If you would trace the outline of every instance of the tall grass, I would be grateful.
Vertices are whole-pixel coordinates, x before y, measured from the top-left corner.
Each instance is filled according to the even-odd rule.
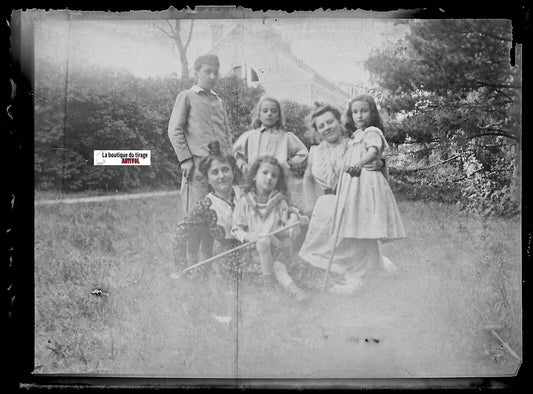
[[[500,334],[516,352],[521,352],[520,243],[520,224],[518,219],[488,219],[457,214],[453,206],[412,202],[399,202],[408,235],[407,239],[384,245],[384,252],[399,266],[397,277],[377,277],[369,281],[362,292],[351,298],[340,298],[330,294],[316,294],[308,306],[297,305],[283,292],[265,293],[250,283],[230,284],[211,276],[201,281],[169,278],[169,274],[175,271],[172,255],[173,230],[181,214],[178,201],[171,196],[148,199],[35,207],[35,290],[36,298],[35,357],[36,373],[58,372],[163,375],[186,377],[342,377],[457,376],[514,373],[516,366],[509,357],[494,358],[496,345],[482,328],[497,324]],[[298,191],[292,197],[299,202]],[[230,317],[228,323],[218,317]]]

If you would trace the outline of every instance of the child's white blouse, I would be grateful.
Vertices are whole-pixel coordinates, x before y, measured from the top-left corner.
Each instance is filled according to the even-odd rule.
[[[253,164],[258,157],[266,155],[273,156],[285,167],[287,168],[293,165],[298,165],[304,162],[308,154],[308,150],[301,140],[295,134],[276,128],[268,128],[264,127],[244,132],[237,140],[234,145],[233,150],[234,155],[237,160],[237,164],[240,168],[243,163]]]
[[[228,239],[233,238],[231,235],[234,205],[232,206],[226,201],[220,198],[211,192],[205,196],[211,201],[211,207],[217,214],[217,224],[223,227],[225,231],[225,238]],[[233,189],[234,195],[233,204],[235,204],[242,197],[243,193],[241,188],[234,186]]]
[[[272,191],[266,204],[258,203],[255,193],[249,192],[237,201],[233,215],[233,226],[231,232],[232,236],[242,242],[244,241],[245,237],[248,233],[254,233],[258,235],[266,235],[285,226],[288,220],[290,210],[286,196],[276,191]]]

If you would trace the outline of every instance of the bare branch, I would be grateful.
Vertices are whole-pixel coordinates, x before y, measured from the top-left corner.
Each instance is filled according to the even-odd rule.
[[[480,86],[488,87],[498,89],[522,89],[522,86],[519,84],[510,84],[498,83],[500,84],[490,83],[486,81],[476,80],[474,82]]]
[[[512,38],[510,38],[498,35],[484,31],[480,31],[479,33],[487,37],[492,38],[496,40],[507,42],[512,42]]]
[[[429,146],[430,147],[425,146],[427,147],[414,151],[407,152],[408,154],[413,155],[417,155],[428,152],[432,151],[436,148]]]
[[[484,170],[484,168],[481,168],[475,171],[470,174],[465,175],[464,177],[458,178],[451,180],[452,183],[458,182],[471,177],[475,174],[479,172]]]
[[[190,25],[188,33],[188,37],[185,45],[184,48],[187,49],[190,43],[192,36],[193,29],[193,25],[194,19],[191,19],[190,21]]]
[[[512,132],[499,129],[498,128],[486,127],[487,128],[483,128],[483,130],[488,130],[493,132],[483,133],[477,134],[471,137],[471,138],[475,138],[487,136],[502,136],[510,139],[517,140],[518,140],[518,136],[513,133]]]
[[[460,158],[460,155],[456,155],[448,159],[435,164],[428,167],[418,168],[413,169],[397,170],[398,173],[410,173],[432,169],[436,167],[446,163],[457,159]]]
[[[154,28],[155,27],[163,33],[169,37],[173,39],[174,37],[173,35],[169,33],[164,29],[154,24]]]
[[[500,122],[488,124],[481,126],[483,125],[476,126],[481,130],[494,130],[498,127],[504,124],[503,120],[502,122],[501,120]]]
[[[451,140],[454,141],[464,141],[471,140],[476,138],[489,137],[497,137],[499,136],[508,138],[515,141],[518,141],[518,136],[515,135],[510,132],[500,131],[502,130],[493,129],[494,132],[483,132],[478,134],[462,137],[456,137]],[[434,141],[437,142],[439,141]]]
[[[173,37],[175,35],[175,31],[174,27],[173,27],[168,19],[165,20],[169,27],[171,31]]]
[[[182,53],[184,48],[183,45],[181,38],[180,32],[181,24],[180,26],[180,21],[181,20],[177,19],[175,21],[175,26],[174,39],[178,48],[180,52],[180,54]]]

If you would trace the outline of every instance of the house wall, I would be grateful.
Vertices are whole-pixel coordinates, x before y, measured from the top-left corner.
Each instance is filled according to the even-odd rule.
[[[267,95],[272,96],[281,100],[288,100],[297,102],[303,104],[312,104],[309,86],[310,82],[308,79],[303,81],[295,81],[291,82],[283,81],[264,81],[260,83],[264,88]]]
[[[317,101],[327,103],[335,106],[343,111],[346,106],[350,95],[341,95],[336,92],[334,93],[329,89],[316,82],[310,82],[310,90],[311,102],[313,103]]]
[[[343,92],[339,90],[333,91],[315,80],[315,75],[303,68],[285,51],[276,46],[273,40],[259,40],[250,35],[244,34],[236,29],[216,45],[210,52],[218,55],[221,64],[220,75],[225,76],[231,73],[233,68],[245,65],[255,70],[259,79],[258,84],[262,85],[266,94],[282,100],[291,100],[303,104],[311,105],[317,100],[331,103],[335,105],[343,105],[345,100]]]

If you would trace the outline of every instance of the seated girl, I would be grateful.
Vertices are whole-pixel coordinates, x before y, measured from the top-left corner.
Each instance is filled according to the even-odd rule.
[[[234,212],[232,234],[235,238],[243,242],[255,242],[262,273],[263,285],[268,288],[274,286],[276,282],[299,301],[305,301],[310,297],[296,285],[288,273],[285,263],[290,260],[292,252],[292,240],[299,235],[299,228],[297,227],[273,235],[272,233],[290,225],[299,222],[300,218],[295,209],[289,206],[287,194],[287,188],[283,168],[277,159],[272,156],[261,156],[254,163],[249,171],[245,194],[237,203]]]
[[[188,240],[206,232],[215,239],[214,247],[217,254],[225,250],[232,249],[242,243],[233,237],[231,232],[234,208],[236,203],[243,194],[241,189],[233,184],[235,177],[235,159],[230,155],[221,154],[218,142],[213,142],[208,145],[210,154],[200,162],[199,170],[208,180],[210,191],[189,213],[177,226],[174,243],[174,254],[177,267],[180,271],[195,262],[187,262],[186,246]],[[238,275],[249,274],[253,275],[262,271],[257,258],[253,258],[252,247],[245,249],[241,249],[217,261],[198,267],[190,272],[199,275],[203,275],[212,269],[227,278],[234,278]],[[283,283],[300,301],[306,298],[291,284],[291,280],[284,276]],[[299,217],[295,208],[290,208],[290,214],[292,222],[297,221]],[[297,234],[297,230],[293,230],[293,234]]]
[[[195,205],[177,226],[174,241],[174,257],[179,270],[182,270],[197,261],[188,261],[186,251],[188,240],[206,234],[218,241],[213,245],[216,252],[234,247],[238,242],[230,236],[233,211],[236,201],[242,196],[242,188],[233,185],[235,174],[235,160],[233,156],[221,152],[218,140],[208,144],[209,154],[200,161],[198,170],[207,179],[209,187],[209,193]],[[195,273],[205,274],[210,265],[196,268]],[[211,266],[216,267],[216,263]]]

